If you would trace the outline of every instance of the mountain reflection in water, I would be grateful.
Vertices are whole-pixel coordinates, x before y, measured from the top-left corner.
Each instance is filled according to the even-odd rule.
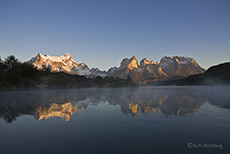
[[[38,107],[36,110],[37,114],[35,116],[36,119],[39,120],[43,119],[47,119],[51,117],[60,117],[64,119],[65,121],[69,121],[71,116],[74,112],[77,112],[77,106],[75,107],[69,102],[61,105],[59,105],[54,103],[49,106],[51,107]]]
[[[160,112],[167,117],[174,115],[177,116],[187,116],[198,111],[202,104],[207,103],[225,108],[230,108],[229,102],[230,98],[227,92],[229,88],[227,86],[227,90],[221,91],[216,87],[140,87],[138,88],[104,88],[98,89],[94,88],[86,89],[56,90],[30,91],[8,92],[4,92],[0,93],[1,100],[0,101],[0,118],[7,122],[12,122],[16,120],[16,118],[22,115],[32,115],[38,120],[47,119],[51,117],[60,117],[67,121],[69,121],[73,113],[77,112],[77,110],[84,110],[90,105],[96,105],[102,102],[107,102],[111,105],[116,105],[120,106],[122,112],[127,115],[131,115],[135,118],[138,112],[142,112],[143,114],[147,114],[150,112]]]

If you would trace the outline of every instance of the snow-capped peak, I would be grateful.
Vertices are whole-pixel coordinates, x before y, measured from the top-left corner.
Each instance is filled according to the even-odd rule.
[[[166,57],[163,57],[160,61],[159,65],[163,68],[169,65],[169,64],[173,64],[177,63],[178,64],[182,64],[184,65],[192,63],[196,63],[196,62],[193,58],[187,57],[178,56],[170,57],[164,56]]]
[[[186,76],[195,74],[202,73],[206,70],[202,68],[198,65],[198,64],[193,58],[187,57],[178,56],[170,57],[166,57],[166,56],[161,59],[159,64],[164,72],[170,77],[178,76],[182,77],[186,77]]]
[[[195,60],[193,58],[187,57],[175,56],[171,58],[174,59],[179,63],[182,64],[186,64],[193,63]]]
[[[60,56],[61,60],[66,61],[67,60],[71,60],[72,58],[70,54],[68,53],[64,54],[66,55]]]
[[[69,53],[67,53],[64,55],[59,57],[57,56],[49,56],[48,54],[42,55],[40,52],[38,55],[30,60],[29,63],[34,64],[32,65],[38,69],[51,68],[49,69],[53,72],[60,72],[60,71],[73,74],[82,75],[88,75],[90,74],[90,70],[86,64],[82,63],[78,64],[78,63],[74,61]]]

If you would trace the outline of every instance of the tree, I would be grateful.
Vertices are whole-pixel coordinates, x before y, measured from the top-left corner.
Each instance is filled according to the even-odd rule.
[[[1,58],[0,56],[0,72],[2,72],[3,67],[3,63],[4,64],[2,59]]]
[[[5,59],[4,63],[7,67],[7,70],[9,70],[16,66],[18,66],[20,64],[19,60],[14,57],[16,56],[11,55],[6,58]]]
[[[4,74],[5,75],[8,68],[4,61],[1,59],[1,56],[0,59],[0,78],[3,78]]]
[[[0,65],[4,63],[3,62],[1,58],[1,55],[0,57]]]

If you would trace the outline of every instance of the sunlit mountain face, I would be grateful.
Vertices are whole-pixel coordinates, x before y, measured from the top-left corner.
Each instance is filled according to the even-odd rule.
[[[96,106],[100,109],[100,105],[106,103],[110,106],[119,106],[121,112],[126,115],[136,118],[137,115],[145,115],[154,113],[158,113],[164,117],[178,116],[187,117],[198,112],[201,107],[206,104],[216,105],[220,107],[229,109],[230,96],[226,94],[226,91],[219,91],[218,88],[203,87],[198,89],[195,87],[186,88],[178,87],[159,88],[149,87],[142,87],[138,88],[112,88],[108,89],[104,88],[100,89],[83,89],[61,90],[28,91],[8,92],[0,93],[1,97],[0,106],[0,118],[9,123],[15,121],[19,117],[25,115],[32,115],[37,121],[46,120],[55,117],[59,117],[66,121],[71,121],[71,116],[79,111],[87,110],[90,106]]]

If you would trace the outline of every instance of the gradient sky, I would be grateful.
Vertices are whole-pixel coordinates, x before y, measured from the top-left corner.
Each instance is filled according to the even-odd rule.
[[[90,67],[97,67],[101,69],[107,69],[113,66],[119,66],[122,59],[126,57],[130,58],[134,54],[139,61],[145,57],[149,60],[159,61],[164,56],[186,56],[193,57],[202,67],[207,68],[212,65],[228,61],[230,61],[230,0],[72,0],[0,0],[0,56],[4,58],[11,54],[14,55],[22,61],[28,60],[39,53],[51,55],[60,56],[66,53],[70,53],[73,59],[77,62],[84,62]]]

